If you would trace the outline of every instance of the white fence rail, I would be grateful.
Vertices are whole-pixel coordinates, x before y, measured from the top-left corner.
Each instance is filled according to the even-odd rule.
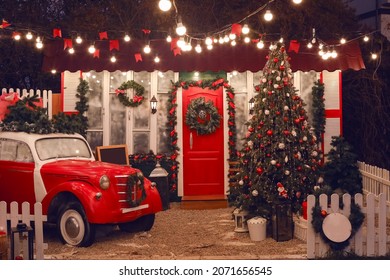
[[[42,260],[44,259],[44,250],[48,247],[43,241],[43,222],[47,221],[47,216],[42,214],[42,207],[41,203],[34,203],[34,214],[30,214],[30,204],[27,202],[23,202],[21,206],[22,211],[19,214],[19,206],[17,202],[12,202],[10,205],[10,213],[7,213],[7,205],[5,201],[0,201],[0,227],[4,228],[7,233],[8,237],[10,237],[10,234],[7,221],[10,221],[10,227],[16,227],[18,223],[22,222],[29,226],[33,223],[35,243],[34,249],[35,255],[35,259]],[[22,248],[23,254],[23,258],[26,259],[28,258],[28,245],[26,241],[21,244],[15,244],[15,251],[18,252],[20,248]],[[8,256],[10,257],[10,248],[9,248]]]
[[[30,90],[24,89],[18,89],[8,88],[10,89],[3,88],[0,95],[4,94],[5,93],[11,93],[15,92],[18,93],[19,97],[21,98],[34,96],[34,94],[37,94],[39,98],[42,98],[43,103],[43,107],[47,109],[48,115],[51,120],[52,116],[52,103],[53,105],[52,96],[52,91],[50,90],[35,90],[35,91],[31,89]]]
[[[387,204],[390,207],[390,171],[388,170],[369,165],[363,162],[358,162],[359,169],[361,173],[362,177],[363,188],[363,192],[367,194],[370,193],[374,194],[378,196],[380,194],[384,194],[386,198]]]
[[[350,244],[344,251],[353,252],[360,256],[368,256],[373,257],[387,255],[390,251],[390,238],[387,227],[387,207],[385,194],[382,193],[377,196],[374,194],[368,194],[364,196],[361,194],[356,194],[354,200],[360,207],[365,216],[364,222],[362,226],[350,240]],[[312,225],[312,210],[316,202],[316,197],[313,195],[308,195],[307,243],[307,258],[312,259],[324,257],[329,251],[329,246],[321,238],[320,233],[316,233]],[[327,195],[323,194],[319,196],[319,206],[328,213],[340,213],[348,217],[350,216],[351,196],[345,193],[342,198],[344,207],[340,210],[339,203],[339,194],[332,194],[331,199],[331,203],[329,206]]]

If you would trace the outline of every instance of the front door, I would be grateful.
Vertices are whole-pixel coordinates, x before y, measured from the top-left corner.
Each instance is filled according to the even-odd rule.
[[[197,87],[191,87],[182,91],[183,105],[183,196],[183,200],[190,199],[209,199],[224,198],[224,163],[223,120],[223,88],[221,87],[216,90],[205,89]],[[190,130],[185,122],[185,118],[188,106],[192,100],[200,97],[204,97],[206,101],[211,100],[221,116],[220,127],[216,129],[213,133],[199,136],[195,130]]]

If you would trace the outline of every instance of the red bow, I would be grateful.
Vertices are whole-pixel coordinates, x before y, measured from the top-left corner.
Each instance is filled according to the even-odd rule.
[[[141,102],[143,99],[143,97],[141,96],[136,95],[133,97],[133,101],[137,103]]]
[[[125,90],[117,89],[116,88],[115,92],[117,96],[120,94],[124,94],[125,92]]]

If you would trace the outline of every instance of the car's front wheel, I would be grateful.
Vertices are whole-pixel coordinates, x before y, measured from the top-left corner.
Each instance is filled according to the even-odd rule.
[[[60,210],[57,221],[57,228],[61,241],[70,245],[74,246],[83,247],[87,247],[91,245],[94,241],[95,237],[95,229],[93,225],[88,222],[85,212],[82,206],[79,202],[69,202]]]
[[[131,222],[123,223],[119,224],[119,227],[121,231],[129,232],[133,232],[148,231],[153,227],[155,219],[155,214],[150,214],[141,217],[136,220]]]

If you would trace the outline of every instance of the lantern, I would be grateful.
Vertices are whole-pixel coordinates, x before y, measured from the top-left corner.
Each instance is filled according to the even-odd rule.
[[[249,212],[238,209],[235,209],[233,213],[234,214],[235,222],[235,227],[234,231],[237,232],[249,232],[247,224],[248,213]]]
[[[16,227],[12,227],[11,230],[10,242],[11,244],[11,260],[15,260],[14,259],[19,257],[20,252],[17,252],[16,257],[15,254],[15,250],[16,248],[20,248],[20,244],[22,244],[23,248],[27,248],[27,251],[23,251],[23,256],[28,258],[26,259],[33,260],[33,246],[34,232],[32,228],[28,226],[24,223],[18,223]],[[27,247],[24,246],[26,240],[27,242]],[[15,244],[18,243],[17,245]]]
[[[159,192],[160,196],[162,202],[163,210],[166,210],[170,208],[169,203],[170,200],[169,195],[169,191],[168,172],[162,167],[161,166],[159,162],[157,162],[157,163],[154,170],[150,173],[149,178],[153,183],[151,183],[156,185]]]
[[[254,107],[255,99],[252,97],[249,101],[249,114],[252,115],[253,115],[254,111]]]
[[[152,114],[155,114],[157,111],[157,98],[156,100],[155,96],[153,96],[150,101],[151,110]]]
[[[293,237],[293,217],[292,212],[291,201],[286,200],[284,201],[276,201],[273,206],[272,220],[273,238],[278,242],[291,240]]]

